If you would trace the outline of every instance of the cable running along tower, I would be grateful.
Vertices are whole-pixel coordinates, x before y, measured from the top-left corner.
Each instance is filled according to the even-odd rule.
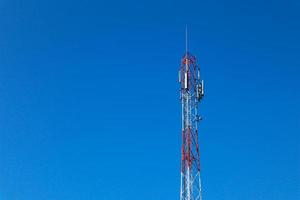
[[[198,123],[201,119],[198,113],[198,105],[204,94],[203,81],[200,77],[200,71],[199,66],[196,61],[196,57],[188,52],[187,31],[186,29],[186,51],[181,60],[181,64],[179,73],[180,91],[180,96],[182,107],[182,138],[181,161],[181,177],[180,196],[180,200],[202,200],[201,178],[200,175],[200,156],[198,140]]]

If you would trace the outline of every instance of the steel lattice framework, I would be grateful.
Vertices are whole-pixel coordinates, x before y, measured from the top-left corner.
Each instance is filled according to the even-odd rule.
[[[181,63],[179,74],[180,87],[180,97],[182,105],[182,134],[181,177],[180,200],[202,200],[201,178],[200,175],[200,156],[198,140],[198,122],[202,119],[198,114],[198,104],[202,98],[204,94],[203,85],[203,80],[200,79],[200,71],[199,67],[196,62],[196,58],[186,50],[186,52],[182,58]]]

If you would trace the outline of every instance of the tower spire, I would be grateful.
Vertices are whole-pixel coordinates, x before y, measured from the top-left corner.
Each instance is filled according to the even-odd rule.
[[[188,49],[188,28],[186,23],[185,36],[185,41],[186,53],[187,55]]]

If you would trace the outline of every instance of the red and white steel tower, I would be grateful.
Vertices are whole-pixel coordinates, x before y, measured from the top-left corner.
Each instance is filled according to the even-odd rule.
[[[201,119],[200,115],[198,113],[198,105],[204,94],[203,81],[200,76],[200,71],[199,66],[196,61],[196,57],[188,52],[187,43],[187,31],[186,34],[186,51],[181,60],[181,65],[179,73],[180,91],[180,96],[182,107],[182,150],[181,161],[181,177],[180,196],[180,200],[202,200],[201,178],[200,175],[200,156],[198,138],[198,124]]]

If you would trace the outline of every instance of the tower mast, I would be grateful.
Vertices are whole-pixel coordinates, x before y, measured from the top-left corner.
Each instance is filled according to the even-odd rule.
[[[181,177],[180,196],[180,200],[202,200],[202,193],[200,171],[200,156],[198,140],[198,124],[201,118],[198,114],[198,104],[201,100],[204,94],[203,81],[200,76],[200,71],[199,66],[196,61],[196,57],[188,52],[188,48],[187,27],[186,30],[186,51],[181,60],[181,64],[179,73],[180,91],[180,96],[182,107],[182,136],[181,159]]]

